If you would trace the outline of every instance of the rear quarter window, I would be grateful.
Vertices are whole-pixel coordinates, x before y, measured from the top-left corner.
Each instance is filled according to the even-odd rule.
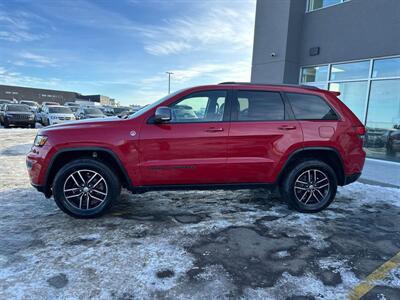
[[[325,100],[319,96],[315,95],[308,94],[286,93],[296,119],[299,120],[340,120],[337,114]]]

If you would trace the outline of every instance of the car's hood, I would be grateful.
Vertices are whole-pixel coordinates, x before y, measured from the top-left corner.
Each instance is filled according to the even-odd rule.
[[[5,112],[6,114],[17,115],[33,115],[33,112],[29,112],[13,111],[9,111]]]
[[[86,119],[71,121],[65,123],[53,125],[46,127],[41,129],[41,132],[45,132],[45,131],[54,129],[57,130],[70,129],[85,128],[93,126],[100,126],[103,124],[108,124],[114,122],[119,122],[123,120],[123,119],[116,117],[109,117],[105,118],[94,118]]]

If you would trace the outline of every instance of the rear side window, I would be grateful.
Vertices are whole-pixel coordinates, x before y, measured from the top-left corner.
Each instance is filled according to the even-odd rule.
[[[233,105],[232,110],[233,108],[232,118],[233,120],[244,121],[265,121],[284,120],[285,114],[284,104],[281,97],[280,93],[276,92],[256,91],[237,91],[237,99]]]
[[[296,119],[299,120],[339,120],[338,116],[332,108],[327,104],[325,100],[318,96],[314,95],[307,94],[287,93],[288,97]]]

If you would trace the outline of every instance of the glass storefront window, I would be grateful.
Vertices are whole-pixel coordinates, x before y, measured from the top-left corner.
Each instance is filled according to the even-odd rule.
[[[341,80],[365,79],[369,78],[369,71],[370,61],[361,61],[361,62],[338,64],[331,65],[331,69],[330,80],[338,81]]]
[[[314,67],[310,67],[304,68],[302,70],[302,76],[301,80],[303,83],[314,82],[324,82],[327,80],[328,72],[328,66],[318,66]]]
[[[366,141],[365,146],[366,146],[368,155],[379,158],[389,158],[392,160],[400,161],[400,79],[393,80],[386,80],[372,81],[369,101],[369,105],[366,125],[367,129]]]
[[[341,3],[344,1],[342,0],[309,0],[308,5],[308,11],[311,11],[325,7],[326,7]]]
[[[358,82],[352,82],[330,83],[329,86],[329,90],[334,91],[340,92],[342,94],[338,97],[356,114],[360,121],[364,123],[365,117],[365,105],[367,94],[368,81],[362,81]]]
[[[339,97],[355,114],[366,127],[367,131],[364,147],[368,157],[383,159],[400,162],[400,56],[395,57],[371,59],[360,61],[344,63],[339,63],[310,67],[302,67],[300,75],[300,83],[315,86],[322,89],[328,89],[332,91],[337,91],[341,93]]]
[[[383,59],[375,60],[374,63],[372,76],[373,78],[392,77],[400,77],[400,58],[389,58],[387,59]]]

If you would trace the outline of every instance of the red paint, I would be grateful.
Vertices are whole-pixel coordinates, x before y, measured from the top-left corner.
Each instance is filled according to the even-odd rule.
[[[293,152],[309,147],[328,147],[337,151],[341,156],[345,176],[361,172],[364,164],[365,154],[362,148],[362,141],[359,136],[364,127],[351,111],[332,93],[321,90],[312,90],[299,87],[231,84],[194,87],[183,91],[166,100],[157,106],[168,106],[184,96],[196,91],[217,90],[261,90],[315,94],[324,97],[341,117],[339,121],[308,121],[296,120],[247,122],[249,121],[199,123],[149,124],[148,120],[155,114],[155,107],[137,117],[129,119],[108,119],[104,121],[79,121],[41,129],[39,134],[49,137],[45,147],[33,147],[27,158],[30,163],[29,174],[33,184],[43,186],[50,182],[46,182],[46,173],[55,154],[67,149],[86,149],[92,147],[107,149],[113,153],[125,169],[134,187],[156,185],[188,184],[239,183],[275,183],[282,169]]]

